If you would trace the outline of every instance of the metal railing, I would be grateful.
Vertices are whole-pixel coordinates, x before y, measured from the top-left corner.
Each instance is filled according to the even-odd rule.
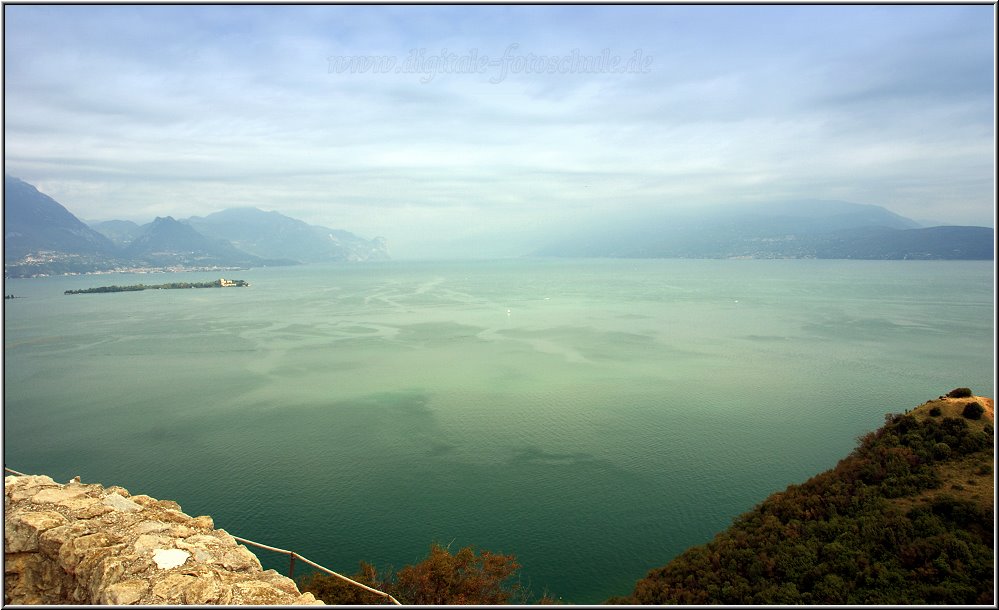
[[[322,566],[295,552],[265,545],[239,537],[233,536],[234,539],[245,544],[275,552],[285,554],[290,557],[289,574],[289,578],[293,578],[295,563],[296,558],[313,567],[342,580],[372,593],[386,598],[396,605],[403,605],[390,594],[370,587]]]
[[[294,579],[295,560],[298,559],[307,564],[319,570],[335,577],[369,592],[386,598],[396,605],[403,605],[391,595],[363,584],[316,563],[301,555],[294,552],[266,545],[260,543],[236,536],[231,536],[236,540],[244,544],[287,555],[290,557],[289,574],[289,578]],[[19,476],[30,476],[6,467],[4,467],[4,471]]]

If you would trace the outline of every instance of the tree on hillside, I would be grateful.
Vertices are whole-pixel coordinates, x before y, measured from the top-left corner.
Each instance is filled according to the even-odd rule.
[[[396,587],[400,598],[411,604],[505,604],[521,589],[519,583],[508,583],[520,567],[513,555],[504,555],[483,551],[477,554],[472,547],[464,547],[453,556],[448,549],[435,543],[431,545],[429,556],[421,563],[403,568],[398,572]]]
[[[520,584],[513,579],[520,567],[513,555],[504,555],[485,551],[477,552],[471,547],[464,547],[454,554],[446,547],[433,543],[428,556],[422,562],[404,567],[395,574],[389,572],[380,577],[373,565],[361,561],[358,573],[350,578],[364,584],[388,593],[404,604],[432,605],[459,604],[481,605],[490,604],[503,604],[521,600],[523,592]],[[387,599],[370,593],[330,575],[318,572],[299,579],[299,590],[311,592],[318,598],[329,604],[379,604],[390,603]]]
[[[976,420],[980,419],[985,410],[979,402],[969,402],[964,407],[962,414],[965,418]]]

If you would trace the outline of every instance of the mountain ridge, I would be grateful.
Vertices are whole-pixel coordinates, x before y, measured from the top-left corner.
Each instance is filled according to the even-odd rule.
[[[193,216],[185,221],[204,234],[224,238],[246,252],[265,258],[290,258],[303,263],[339,261],[383,260],[389,259],[384,240],[380,238],[365,240],[350,232],[306,223],[274,211],[265,211],[255,207],[229,208],[203,217]]]
[[[106,237],[90,228],[62,205],[30,184],[12,176],[5,175],[4,186],[4,259],[20,257],[43,248],[101,255],[113,254],[114,246]]]
[[[797,200],[749,206],[729,205],[717,206],[695,213],[690,210],[653,212],[630,218],[609,218],[592,226],[578,228],[560,239],[551,241],[534,252],[537,256],[569,257],[672,258],[828,258],[859,259],[935,259],[994,260],[994,231],[986,227],[922,227],[918,223],[879,206],[838,201]]]
[[[91,222],[87,223],[90,227],[102,234],[110,240],[118,247],[122,248],[126,246],[139,236],[143,231],[143,227],[133,221],[121,220],[110,220],[106,221]]]
[[[200,217],[179,221],[170,216],[160,217],[142,226],[130,221],[115,220],[98,222],[89,227],[64,206],[25,181],[5,173],[4,188],[4,208],[5,232],[4,269],[6,277],[25,277],[60,274],[159,269],[183,270],[241,268],[255,266],[284,266],[309,262],[387,260],[389,256],[383,239],[365,240],[347,231],[310,225],[275,212],[264,212],[253,208],[256,219],[266,218],[268,222],[259,222],[253,227],[258,240],[263,236],[279,237],[268,242],[269,248],[252,248],[262,253],[248,252],[225,238],[232,233],[227,210],[209,216],[222,219],[219,223],[204,222]],[[298,227],[299,232],[281,237],[280,226]],[[298,251],[311,244],[309,256],[289,256],[288,251]]]
[[[154,266],[174,266],[178,265],[197,266],[254,266],[294,264],[294,261],[268,260],[246,253],[225,240],[204,236],[189,225],[168,216],[157,218],[152,222],[142,227],[142,232],[121,251],[129,258],[141,261]]]

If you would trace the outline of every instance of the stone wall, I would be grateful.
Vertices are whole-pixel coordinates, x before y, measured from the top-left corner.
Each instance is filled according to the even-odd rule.
[[[4,604],[321,604],[311,593],[301,594],[292,580],[272,570],[263,571],[257,557],[223,530],[215,530],[210,516],[189,517],[176,502],[131,494],[123,488],[80,483],[78,478],[63,486],[46,476],[5,476]]]

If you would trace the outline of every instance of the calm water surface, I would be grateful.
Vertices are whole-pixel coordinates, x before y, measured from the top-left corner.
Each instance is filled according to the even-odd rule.
[[[252,283],[248,289],[155,291],[65,296],[63,290],[103,285],[217,279],[207,273],[9,279],[4,290],[27,298],[4,302],[4,461],[16,470],[103,483],[179,502],[189,515],[211,514],[217,526],[237,535],[294,550],[335,570],[353,573],[360,559],[398,568],[423,558],[432,540],[515,554],[523,565],[522,583],[578,603],[596,603],[631,590],[634,581],[691,545],[704,542],[771,493],[835,465],[855,444],[855,437],[880,425],[886,412],[905,410],[960,385],[992,397],[994,390],[992,262],[607,260],[587,261],[514,261],[469,263],[395,263],[250,270],[231,274]],[[286,571],[285,560],[260,551],[264,566]]]

